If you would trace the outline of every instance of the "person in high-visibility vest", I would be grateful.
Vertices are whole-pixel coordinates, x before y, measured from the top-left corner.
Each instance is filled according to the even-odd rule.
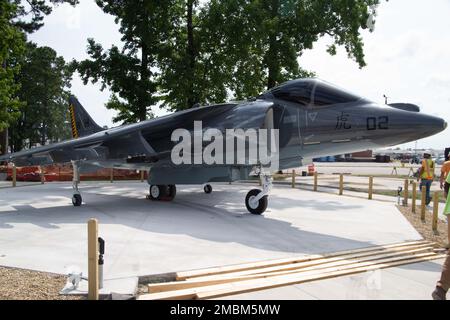
[[[435,291],[431,294],[434,300],[446,300],[446,295],[450,287],[450,252],[447,252],[447,256],[445,261],[443,267],[441,278],[437,284]],[[447,197],[446,205],[445,206],[444,213],[447,217],[448,223],[449,241],[450,243],[450,193]],[[450,182],[450,173],[447,177],[447,182]]]
[[[425,153],[424,156],[424,160],[422,161],[422,165],[419,171],[419,175],[418,180],[421,180],[420,188],[424,187],[425,185],[426,189],[426,204],[428,205],[430,204],[432,199],[431,196],[431,186],[434,180],[435,167],[435,163],[434,162],[431,158],[431,154]]]
[[[450,249],[450,191],[447,195],[447,199],[446,204],[444,210],[444,215],[448,216],[447,217],[448,233],[448,243],[447,248]],[[447,176],[446,182],[449,186],[450,184],[450,172]]]
[[[448,195],[450,187],[450,183],[447,181],[446,180],[447,177],[450,172],[450,154],[448,157],[447,155],[447,160],[442,166],[440,180],[440,186],[441,190],[444,190],[445,196],[446,198]]]

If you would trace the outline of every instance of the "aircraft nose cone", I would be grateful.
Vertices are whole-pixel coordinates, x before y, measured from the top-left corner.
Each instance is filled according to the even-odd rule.
[[[390,114],[389,120],[390,126],[390,134],[387,138],[385,135],[382,139],[384,144],[391,145],[395,145],[415,141],[435,135],[445,130],[448,125],[444,119],[434,116],[418,113],[399,111],[395,111]]]
[[[447,127],[448,125],[446,120],[436,117],[432,117],[431,121],[430,122],[430,127],[436,131],[436,133],[438,133],[443,131],[448,128]]]

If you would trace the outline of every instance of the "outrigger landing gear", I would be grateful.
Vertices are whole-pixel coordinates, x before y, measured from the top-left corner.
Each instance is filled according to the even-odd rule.
[[[149,195],[149,199],[155,201],[173,201],[176,195],[177,190],[175,185],[151,185],[149,189],[150,193]]]
[[[211,185],[210,184],[206,184],[204,187],[204,192],[207,194],[211,194],[213,191],[213,189]]]
[[[251,190],[247,195],[245,201],[247,209],[251,214],[258,215],[262,215],[266,210],[268,206],[268,196],[272,188],[272,177],[268,175],[262,175],[261,177],[263,188],[263,190],[255,189]]]
[[[78,162],[74,161],[72,161],[73,173],[73,187],[74,193],[72,198],[72,202],[75,207],[80,207],[82,204],[82,197],[79,191],[78,187],[80,182],[80,178],[79,167]]]

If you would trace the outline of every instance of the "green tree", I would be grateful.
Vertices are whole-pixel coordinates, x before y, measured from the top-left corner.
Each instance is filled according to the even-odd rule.
[[[0,154],[8,152],[8,128],[20,115],[20,107],[24,105],[16,95],[21,85],[15,78],[20,70],[20,66],[19,61],[24,53],[26,38],[26,34],[38,30],[43,24],[42,22],[45,15],[50,14],[52,10],[52,5],[63,3],[68,3],[75,5],[79,0],[29,0],[25,1],[15,0],[0,0],[0,147]]]
[[[158,68],[156,57],[169,37],[172,20],[175,0],[132,1],[97,0],[98,5],[104,12],[115,16],[115,22],[121,25],[119,30],[122,35],[123,49],[113,45],[109,50],[104,50],[102,46],[92,39],[88,39],[88,53],[91,58],[80,62],[74,61],[72,65],[80,74],[85,84],[90,81],[94,83],[101,82],[103,91],[108,86],[113,93],[106,107],[120,112],[113,122],[120,122],[127,123],[146,120],[148,117],[152,117],[151,107],[159,102],[161,98],[157,95],[158,89]]]
[[[364,58],[364,46],[360,31],[367,28],[367,20],[380,0],[229,0],[225,1],[211,0],[209,6],[208,13],[205,17],[210,28],[222,33],[222,43],[227,67],[232,69],[233,73],[229,87],[235,94],[238,99],[256,95],[265,88],[269,89],[284,81],[310,75],[300,68],[299,59],[304,51],[312,48],[314,43],[323,36],[328,35],[333,39],[333,44],[329,46],[328,51],[332,55],[336,54],[337,46],[343,46],[350,57],[362,67],[366,65]]]
[[[20,117],[10,126],[10,144],[13,151],[19,151],[25,147],[29,148],[38,143],[44,145],[48,142],[54,142],[70,138],[70,126],[68,123],[67,106],[71,77],[71,73],[68,66],[62,57],[58,56],[54,50],[48,47],[39,47],[35,44],[28,43],[25,55],[20,61],[21,69],[15,80],[22,85],[17,93],[18,98],[26,104],[21,109]]]
[[[169,39],[163,43],[163,47],[158,56],[158,66],[161,70],[160,79],[160,87],[163,102],[162,106],[174,110],[187,109],[198,103],[223,102],[227,97],[227,86],[228,80],[223,53],[220,43],[221,39],[220,30],[209,27],[204,18],[208,11],[208,4],[200,6],[199,1],[193,0],[181,0],[176,2],[173,11],[174,15],[172,19],[173,23],[169,35]]]
[[[122,33],[123,49],[114,46],[109,50],[105,50],[93,40],[89,40],[88,51],[90,59],[74,64],[85,82],[101,82],[104,88],[109,87],[113,94],[106,107],[120,111],[115,121],[132,122],[151,116],[150,107],[162,102],[161,106],[176,110],[191,108],[195,103],[224,102],[231,94],[238,100],[258,95],[263,91],[287,80],[314,75],[300,68],[299,59],[306,49],[311,49],[317,40],[326,35],[332,36],[333,42],[328,49],[329,54],[335,54],[338,46],[345,47],[350,58],[354,59],[362,68],[365,64],[361,30],[366,28],[368,19],[379,0],[228,0],[224,1],[172,0],[168,1],[148,0],[137,2],[106,0],[97,0],[97,4],[107,13],[114,15]]]
[[[15,59],[22,54],[24,50],[25,40],[25,36],[15,27],[10,23],[16,13],[16,6],[8,1],[0,0],[0,132],[8,127],[10,122],[16,119],[19,114],[20,103],[15,94],[19,86],[14,80],[15,75],[19,72],[20,68]]]
[[[14,4],[15,7],[13,19],[9,21],[11,21],[13,25],[26,33],[31,33],[36,31],[44,25],[43,20],[45,16],[50,14],[53,9],[52,5],[56,5],[64,3],[68,3],[72,5],[78,4],[79,0],[19,0],[0,0]]]

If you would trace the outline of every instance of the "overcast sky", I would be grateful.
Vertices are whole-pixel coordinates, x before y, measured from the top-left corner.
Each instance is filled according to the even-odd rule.
[[[367,66],[361,70],[356,63],[348,58],[344,49],[340,49],[337,56],[330,56],[326,51],[326,45],[331,41],[325,38],[319,41],[312,50],[307,51],[300,59],[301,67],[315,72],[321,78],[380,103],[384,103],[383,95],[387,94],[390,102],[407,102],[417,104],[422,108],[422,112],[439,116],[450,122],[450,0],[425,1],[421,0],[393,0],[380,4],[374,33],[363,32]],[[35,42],[52,47],[67,60],[86,58],[87,38],[93,38],[107,48],[113,44],[120,45],[120,34],[112,16],[104,14],[97,6],[93,0],[80,0],[81,4],[74,8],[67,5],[58,6],[50,16],[45,19],[45,26],[29,38]],[[110,94],[107,90],[101,93],[99,85],[84,85],[76,74],[72,84],[72,91],[100,125],[112,126],[113,111],[107,110],[104,106]],[[450,147],[450,137],[447,131],[433,137],[419,141],[418,148],[437,148]],[[166,113],[153,108],[158,116]],[[406,147],[414,148],[413,142]]]

